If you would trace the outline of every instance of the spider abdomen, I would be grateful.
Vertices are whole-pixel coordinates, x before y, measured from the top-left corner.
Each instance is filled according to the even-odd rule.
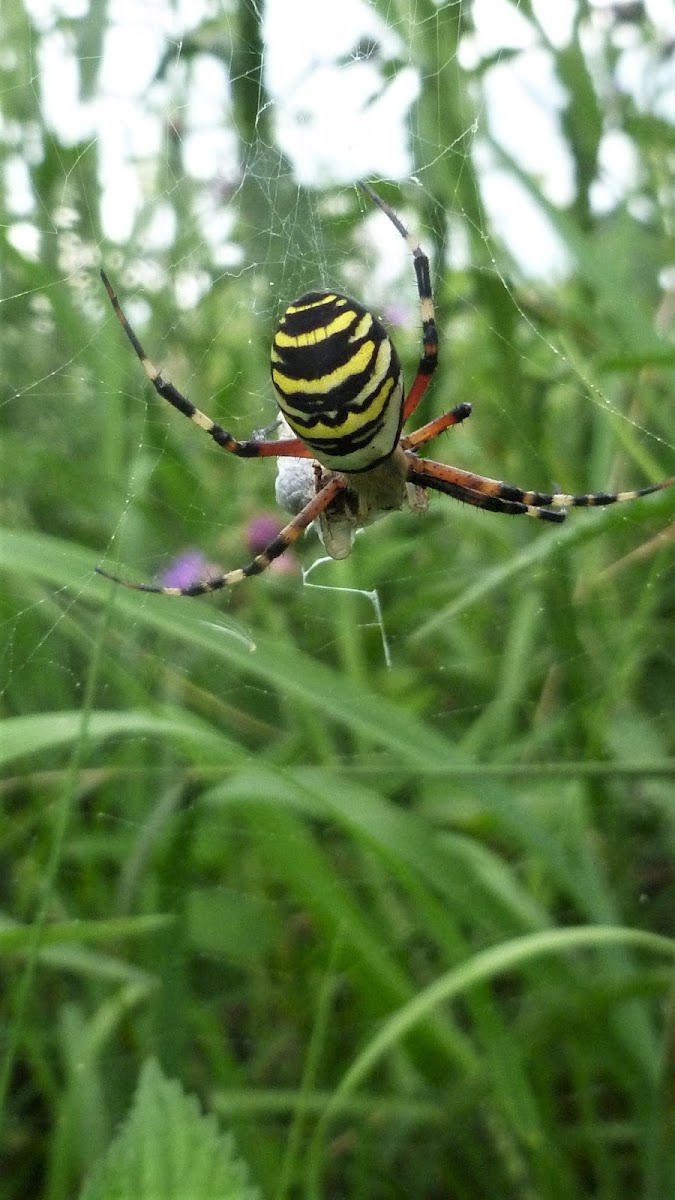
[[[403,381],[398,355],[382,324],[358,302],[334,292],[306,293],[288,307],[274,334],[271,355],[272,380],[281,412],[297,436],[315,453],[317,460],[331,469],[348,472],[368,470],[391,455],[400,435],[403,410]]]

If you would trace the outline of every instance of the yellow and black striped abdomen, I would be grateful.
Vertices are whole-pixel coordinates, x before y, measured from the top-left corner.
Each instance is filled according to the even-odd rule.
[[[280,410],[297,436],[311,448],[319,462],[332,469],[350,472],[368,470],[391,455],[398,441],[402,422],[403,400],[402,374],[398,355],[381,323],[357,302],[335,292],[308,293],[288,307],[274,334],[271,356],[272,378]]]

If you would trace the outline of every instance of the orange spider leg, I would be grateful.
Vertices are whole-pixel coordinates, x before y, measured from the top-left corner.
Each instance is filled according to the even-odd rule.
[[[457,406],[452,410],[432,420],[418,429],[402,437],[400,444],[405,449],[412,449],[422,445],[436,437],[445,430],[462,422],[470,416],[472,409],[471,404],[465,402]]]
[[[295,542],[303,531],[326,509],[331,502],[347,485],[345,478],[336,474],[322,489],[280,532],[272,542],[246,566],[223,573],[184,587],[171,587],[158,584],[139,583],[122,578],[99,566],[95,570],[100,575],[130,589],[170,596],[198,596],[236,585],[248,577],[260,574]]]
[[[615,493],[563,494],[523,490],[513,485],[429,460],[422,460],[407,452],[409,482],[450,494],[474,506],[513,515],[526,514],[540,519],[557,522],[564,521],[568,507],[599,507],[630,501],[669,488],[675,481],[675,477],[641,489]]]

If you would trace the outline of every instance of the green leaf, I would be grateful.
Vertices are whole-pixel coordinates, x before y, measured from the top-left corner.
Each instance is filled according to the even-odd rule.
[[[258,1200],[259,1190],[248,1183],[247,1167],[235,1156],[233,1136],[220,1134],[215,1117],[203,1115],[195,1098],[186,1095],[179,1084],[165,1077],[156,1061],[150,1059],[143,1068],[131,1111],[119,1134],[81,1193],[81,1200]]]

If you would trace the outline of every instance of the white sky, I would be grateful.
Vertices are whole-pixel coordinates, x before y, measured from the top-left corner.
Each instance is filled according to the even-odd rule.
[[[379,58],[406,57],[405,45],[365,0],[319,3],[315,0],[293,0],[293,22],[289,28],[289,0],[266,0],[266,85],[274,102],[277,137],[302,183],[325,186],[352,181],[364,175],[401,178],[412,170],[408,152],[407,115],[421,84],[413,67],[398,70],[384,89],[378,63],[334,61],[347,58],[359,40],[370,35],[379,45]],[[104,177],[104,226],[110,239],[122,242],[129,236],[142,186],[135,163],[162,153],[169,94],[165,85],[152,82],[161,59],[172,46],[179,62],[182,38],[207,16],[221,13],[220,5],[199,0],[112,0],[98,95],[91,102],[80,103],[78,67],[68,37],[54,26],[58,14],[77,18],[87,10],[87,0],[28,0],[28,8],[42,36],[39,53],[39,78],[44,112],[61,139],[75,143],[98,138]],[[571,170],[557,125],[564,95],[552,73],[550,55],[535,43],[530,25],[507,0],[472,0],[476,34],[465,41],[461,53],[466,65],[505,46],[522,52],[494,67],[485,78],[486,115],[493,137],[540,181],[553,203],[566,203],[571,196]],[[181,115],[184,168],[197,177],[225,179],[235,171],[235,146],[230,129],[227,82],[220,64],[204,55],[193,64],[193,85]],[[486,208],[526,272],[548,276],[565,269],[559,246],[544,217],[510,174],[497,169],[485,147],[479,152]],[[625,26],[626,47],[621,61],[622,81],[646,108],[661,104],[675,121],[675,74],[672,63],[663,62],[660,79],[637,42],[631,50],[632,30]],[[610,206],[632,179],[634,167],[630,142],[617,134],[603,145],[604,178],[595,190],[598,207]],[[533,0],[552,45],[565,45],[576,6],[575,0]],[[646,9],[662,42],[675,37],[675,8],[670,0],[646,0]],[[21,164],[16,162],[13,181],[17,209],[21,211]],[[595,21],[603,20],[600,3]]]

